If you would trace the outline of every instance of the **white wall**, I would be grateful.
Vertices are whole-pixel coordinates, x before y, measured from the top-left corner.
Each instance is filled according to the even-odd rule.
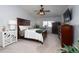
[[[57,17],[50,17],[42,18],[38,18],[36,19],[36,23],[42,26],[43,25],[43,21],[47,20],[48,21],[61,21],[61,17],[59,16]]]
[[[79,41],[79,5],[74,5],[76,6],[69,6],[70,9],[72,9],[72,21],[69,23],[74,26],[74,45],[78,39]]]
[[[47,17],[43,18],[45,17],[39,18],[35,18],[32,16],[24,9],[19,6],[13,5],[1,5],[0,8],[0,26],[4,26],[7,27],[9,20],[18,20],[16,18],[18,17],[26,19],[31,21],[31,25],[34,26],[34,24],[38,24],[42,26],[43,22],[43,20],[49,20],[52,21],[50,20],[59,21],[62,19],[59,17],[49,17],[45,18]]]
[[[36,24],[37,24],[41,26],[43,26],[43,21],[56,21],[61,22],[62,18],[61,20],[61,16],[56,16],[58,17],[46,17],[36,18],[36,22],[35,20]],[[52,27],[48,28],[48,32],[52,33],[50,32],[52,32],[52,28],[50,28]]]
[[[33,25],[34,24],[33,20],[34,22],[34,18],[25,11],[25,10],[18,6],[14,5],[3,5],[5,6],[0,6],[0,26],[7,26],[8,25],[8,21],[11,20],[16,20],[17,17],[23,18],[29,20],[31,20],[32,23],[30,24]]]

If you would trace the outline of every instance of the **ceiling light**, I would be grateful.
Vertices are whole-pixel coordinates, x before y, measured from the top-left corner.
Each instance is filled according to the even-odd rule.
[[[40,12],[40,14],[45,14],[42,12]]]

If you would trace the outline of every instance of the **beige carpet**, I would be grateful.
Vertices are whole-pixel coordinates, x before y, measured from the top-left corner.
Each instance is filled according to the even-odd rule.
[[[60,45],[60,40],[59,40],[57,35],[53,34],[48,34],[48,36],[44,42],[44,44],[42,44],[38,42],[27,40],[19,39],[18,42],[17,42],[5,47],[6,48],[1,48],[0,46],[0,53],[53,53],[60,52],[59,49],[61,48]]]

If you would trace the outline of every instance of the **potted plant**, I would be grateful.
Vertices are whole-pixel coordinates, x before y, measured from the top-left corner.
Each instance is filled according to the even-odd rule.
[[[64,45],[64,48],[61,49],[61,52],[64,53],[79,53],[79,49],[77,47]]]

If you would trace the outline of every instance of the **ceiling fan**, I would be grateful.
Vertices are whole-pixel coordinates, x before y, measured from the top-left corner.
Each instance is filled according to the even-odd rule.
[[[45,15],[46,12],[50,12],[50,10],[45,10],[43,6],[44,5],[40,5],[41,8],[39,10],[35,10],[36,13],[37,11],[37,15]]]

